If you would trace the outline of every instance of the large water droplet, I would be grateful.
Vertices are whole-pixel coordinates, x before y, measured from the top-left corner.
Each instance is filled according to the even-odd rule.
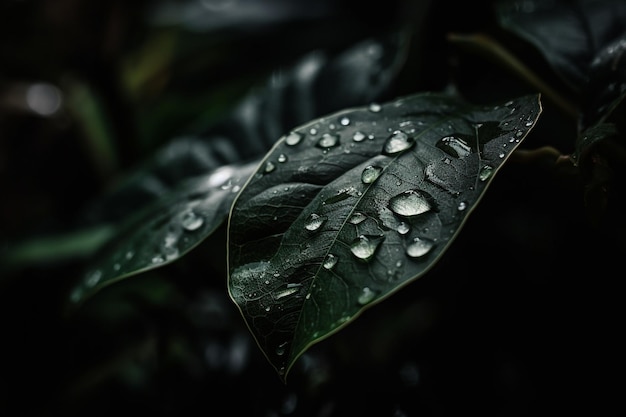
[[[481,169],[479,173],[479,177],[480,181],[485,181],[491,177],[493,173],[493,167],[489,165],[484,165]]]
[[[313,213],[312,213],[305,222],[305,226],[304,224],[305,229],[311,231],[315,231],[319,229],[327,220],[327,216],[317,215],[319,214]]]
[[[405,222],[400,222],[397,227],[396,229],[399,234],[403,235],[407,234],[410,230],[411,228],[410,224],[409,224]]]
[[[339,136],[335,134],[332,134],[326,133],[319,139],[316,145],[317,147],[322,148],[328,148],[336,146],[339,144]]]
[[[354,142],[362,142],[366,137],[366,136],[363,132],[359,131],[357,131],[353,134],[352,138]]]
[[[365,214],[358,212],[356,212],[350,217],[348,221],[352,224],[359,224],[365,220],[366,220],[367,216]]]
[[[287,155],[283,154],[280,154],[277,159],[277,160],[279,163],[283,163],[287,161],[288,159]]]
[[[286,144],[292,146],[296,145],[301,142],[302,139],[304,135],[298,132],[291,132],[286,136],[285,141]]]
[[[293,287],[289,288],[279,291],[274,294],[274,299],[278,300],[285,297],[289,296],[299,291],[298,287]]]
[[[361,292],[357,300],[359,304],[364,305],[370,303],[375,297],[376,293],[368,287],[364,287]]]
[[[373,102],[374,103],[370,103],[368,107],[369,111],[374,112],[380,112],[382,108],[380,104]]]
[[[463,140],[459,138],[452,136],[442,137],[437,143],[436,146],[441,149],[449,155],[458,158],[464,158],[472,153],[471,147]]]
[[[190,210],[183,213],[181,217],[181,224],[183,228],[189,231],[193,231],[198,229],[202,226],[204,222],[203,218],[191,210]]]
[[[366,184],[370,184],[374,182],[379,177],[383,170],[383,168],[379,166],[369,165],[362,171],[361,178],[362,182]]]
[[[328,254],[323,263],[323,267],[328,270],[330,270],[337,264],[338,258],[338,257],[332,254]]]
[[[350,123],[351,122],[349,118],[345,116],[340,118],[339,123],[343,126],[348,126]]]
[[[384,236],[372,236],[360,235],[351,243],[350,248],[352,253],[358,258],[363,260],[367,260],[371,258],[374,254],[379,245],[381,244],[384,239]]]
[[[411,244],[407,245],[406,251],[407,255],[413,258],[418,258],[423,256],[430,252],[434,245],[434,243],[431,239],[419,238],[416,237]]]
[[[94,270],[87,275],[85,283],[88,287],[93,287],[98,284],[102,276],[102,271],[100,270]]]
[[[396,214],[409,217],[418,215],[430,211],[432,207],[428,200],[417,190],[408,190],[391,198],[389,202],[389,208]]]
[[[400,130],[395,130],[387,139],[383,147],[383,153],[388,155],[392,155],[401,152],[410,148],[415,144],[415,140],[404,132]]]
[[[270,161],[267,161],[265,165],[264,170],[265,173],[269,173],[275,170],[276,167],[274,163]]]

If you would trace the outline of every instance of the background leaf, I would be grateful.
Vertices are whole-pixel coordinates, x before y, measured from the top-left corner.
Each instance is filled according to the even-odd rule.
[[[626,20],[626,5],[620,0],[582,1],[574,1],[552,0],[539,2],[533,1],[505,0],[495,2],[497,15],[501,26],[511,31],[529,42],[541,52],[557,74],[575,91],[582,92],[588,80],[590,65],[600,50],[622,34]]]
[[[440,94],[422,94],[402,98],[382,105],[377,104],[332,114],[299,127],[283,137],[267,156],[235,201],[229,221],[229,290],[264,353],[283,379],[298,357],[312,344],[332,334],[356,318],[363,310],[380,301],[429,270],[448,247],[501,165],[534,125],[541,110],[537,96],[529,96],[494,106],[472,106],[456,98]]]

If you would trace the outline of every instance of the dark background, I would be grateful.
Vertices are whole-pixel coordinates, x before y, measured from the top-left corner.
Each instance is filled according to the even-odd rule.
[[[450,249],[430,273],[370,310],[340,333],[313,347],[298,362],[285,386],[260,352],[227,294],[222,264],[226,232],[224,226],[180,261],[109,287],[73,316],[63,310],[70,290],[84,270],[87,259],[67,257],[0,269],[0,414],[90,416],[124,412],[161,416],[233,413],[260,416],[449,416],[473,413],[489,416],[564,415],[574,412],[590,415],[625,415],[622,272],[624,230],[620,222],[591,223],[584,208],[580,178],[573,168],[540,158],[529,161],[512,159],[501,171]],[[266,14],[254,8],[256,2],[244,0],[147,2],[60,0],[13,0],[0,4],[0,250],[6,251],[29,239],[62,233],[80,226],[96,203],[162,145],[187,132],[199,134],[228,115],[232,106],[272,71],[315,49],[338,51],[362,39],[406,26],[414,40],[398,78],[380,95],[381,100],[419,91],[439,91],[453,84],[473,102],[488,102],[534,91],[487,60],[453,48],[445,39],[448,32],[494,32],[507,39],[496,27],[489,2],[291,2],[274,0],[265,4]],[[521,147],[532,150],[547,144],[566,154],[573,153],[577,122],[547,102],[539,124]],[[61,107],[51,115],[38,113],[26,100],[29,86],[46,82],[48,99],[60,98]],[[559,88],[563,88],[533,49],[509,37],[515,49]]]

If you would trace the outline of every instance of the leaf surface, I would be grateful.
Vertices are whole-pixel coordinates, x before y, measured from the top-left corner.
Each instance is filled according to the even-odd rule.
[[[234,202],[229,221],[229,292],[266,357],[284,380],[294,362],[310,346],[334,333],[352,321],[363,311],[427,272],[446,250],[502,164],[534,125],[541,111],[539,96],[528,96],[493,106],[475,106],[444,94],[425,93],[405,97],[392,102],[344,110],[302,125],[283,136],[266,156]]]

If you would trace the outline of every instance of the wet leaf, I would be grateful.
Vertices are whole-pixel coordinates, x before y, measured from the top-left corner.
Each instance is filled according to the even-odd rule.
[[[256,162],[243,165],[222,167],[206,175],[193,178],[181,184],[177,189],[137,216],[118,233],[119,237],[113,242],[111,250],[106,250],[90,265],[87,271],[71,292],[70,303],[78,305],[104,287],[112,283],[148,270],[163,266],[179,259],[210,235],[226,220],[230,207],[241,187],[250,176],[257,164]]]
[[[528,96],[495,106],[474,106],[451,96],[425,93],[401,98],[393,102],[343,110],[298,127],[282,137],[267,155],[234,202],[229,221],[229,292],[266,357],[284,379],[297,358],[313,344],[327,337],[352,321],[363,311],[427,272],[445,252],[500,167],[534,125],[541,111],[539,96]]]

